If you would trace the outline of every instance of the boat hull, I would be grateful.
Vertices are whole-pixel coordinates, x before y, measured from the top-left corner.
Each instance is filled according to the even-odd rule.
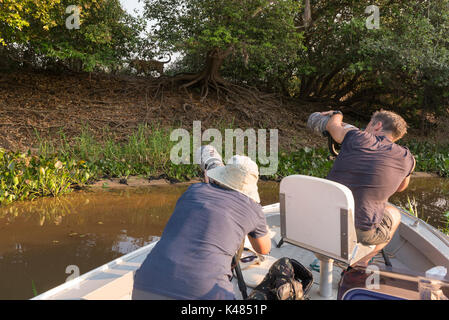
[[[69,299],[119,300],[131,298],[134,274],[156,243],[156,241],[148,245],[97,268],[77,278],[65,283],[34,298],[36,300],[56,299],[60,300]],[[449,238],[423,221],[411,216],[402,210],[402,219],[399,230],[386,248],[386,252],[393,266],[389,269],[402,274],[423,275],[426,270],[439,265],[449,267]],[[316,257],[314,253],[290,244],[285,244],[278,248],[276,246],[280,239],[279,203],[263,207],[266,216],[272,240],[272,250],[263,263],[245,268],[243,273],[249,291],[261,281],[271,265],[279,258],[287,256],[295,259],[308,267],[314,263]],[[337,299],[337,294],[340,298],[353,287],[347,286],[338,294],[338,289],[341,284],[340,276],[347,266],[339,264],[334,266],[332,272],[334,280],[331,299]],[[309,294],[311,299],[323,299],[319,292],[319,272],[312,270],[315,282]],[[237,281],[234,280],[235,293],[237,298],[241,298],[237,285]],[[375,264],[381,266],[383,262],[380,258],[376,258]],[[405,297],[416,298],[416,294]],[[244,246],[250,246],[248,240]]]

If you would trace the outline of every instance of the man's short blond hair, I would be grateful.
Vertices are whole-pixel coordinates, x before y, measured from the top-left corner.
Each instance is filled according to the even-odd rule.
[[[408,125],[404,119],[399,115],[391,111],[380,110],[375,112],[371,117],[371,121],[375,124],[382,121],[382,127],[384,132],[390,132],[392,136],[395,141],[401,139],[407,132]]]

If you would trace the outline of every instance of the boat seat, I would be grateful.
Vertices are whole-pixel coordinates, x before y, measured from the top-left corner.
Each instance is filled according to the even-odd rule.
[[[342,184],[325,179],[302,175],[294,175],[283,178],[280,185],[280,208],[281,242],[286,242],[306,249],[313,252],[320,260],[320,295],[329,298],[332,294],[332,275],[333,261],[337,260],[350,265],[362,258],[372,251],[375,246],[365,246],[357,242],[354,220],[354,199],[351,190]]]

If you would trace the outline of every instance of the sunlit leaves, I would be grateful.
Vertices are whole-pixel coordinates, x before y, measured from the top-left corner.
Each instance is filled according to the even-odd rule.
[[[67,6],[74,4],[72,0],[3,0],[0,4],[7,8],[7,10],[0,10],[0,42],[5,45],[14,46],[21,45],[35,53],[57,61],[62,61],[68,69],[79,71],[92,71],[98,67],[111,67],[125,57],[129,56],[136,47],[139,40],[138,37],[144,26],[139,20],[128,15],[122,8],[119,0],[79,0],[75,3],[80,9],[80,28],[69,30],[66,26],[66,20],[71,16],[66,11]]]
[[[284,56],[295,56],[297,50],[302,48],[302,32],[295,27],[294,21],[299,12],[300,5],[298,1],[288,0],[279,1],[257,0],[188,0],[145,0],[145,17],[155,22],[152,30],[154,39],[164,48],[171,50],[181,51],[186,54],[197,53],[204,53],[214,48],[226,49],[231,45],[234,49],[234,55],[239,56],[243,54],[255,60],[259,57],[263,57],[269,61],[278,60]]]
[[[72,161],[62,161],[55,157],[33,156],[29,154],[9,152],[2,151],[0,154],[0,206],[18,200],[33,199],[40,196],[55,196],[69,192],[72,184],[83,184],[87,182],[90,177],[89,171],[86,165],[80,162]]]

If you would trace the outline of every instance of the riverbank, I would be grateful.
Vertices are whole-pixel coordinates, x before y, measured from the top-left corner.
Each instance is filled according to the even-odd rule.
[[[201,121],[202,130],[215,128],[224,135],[224,129],[278,129],[279,141],[278,160],[276,173],[266,176],[260,176],[262,180],[280,181],[285,176],[297,174],[325,177],[332,166],[325,138],[314,134],[306,128],[307,116],[312,112],[332,108],[319,103],[295,101],[280,97],[278,109],[245,110],[230,106],[211,97],[202,102],[192,91],[190,97],[184,92],[173,90],[161,96],[148,94],[154,91],[155,82],[140,78],[115,78],[95,77],[88,79],[81,75],[70,76],[32,73],[0,75],[0,149],[0,206],[19,200],[31,200],[39,197],[56,196],[91,185],[119,187],[126,184],[155,183],[149,181],[162,179],[174,183],[187,182],[202,176],[199,167],[192,164],[174,164],[170,159],[170,152],[177,141],[171,141],[170,135],[173,130],[183,128],[192,135],[193,121]],[[417,171],[436,174],[442,177],[449,177],[449,135],[443,130],[435,130],[433,135],[425,136],[413,128],[401,144],[408,146],[417,159]],[[345,120],[360,127],[367,125],[362,120],[354,119],[345,115]],[[189,160],[193,163],[191,146]],[[132,180],[139,175],[144,180]]]
[[[63,195],[75,189],[81,189],[89,186],[119,188],[127,186],[149,186],[159,184],[197,181],[201,174],[199,166],[194,164],[174,164],[170,159],[170,152],[175,143],[170,140],[170,130],[142,126],[124,143],[117,142],[111,137],[99,141],[85,132],[71,143],[65,142],[63,134],[58,144],[42,140],[37,151],[23,153],[0,150],[0,206],[21,200],[32,200],[39,197]],[[279,150],[277,168],[275,174],[261,176],[261,180],[280,181],[283,177],[294,174],[301,174],[325,178],[334,163],[325,147],[310,148],[305,147],[293,151]],[[417,170],[419,176],[427,175],[445,177],[449,176],[449,147],[437,146],[427,143],[413,143],[408,146],[417,159]],[[190,163],[193,163],[192,149],[190,155]]]
[[[117,189],[136,188],[156,186],[167,186],[175,184],[178,185],[186,185],[195,183],[203,181],[199,178],[193,178],[188,181],[170,181],[170,179],[158,178],[160,179],[154,178],[150,179],[150,178],[138,176],[131,176],[127,178],[113,178],[105,179],[105,178],[92,182],[86,186],[86,188],[93,189],[106,188]]]
[[[203,180],[198,177],[196,177],[188,181],[178,182],[171,181],[168,179],[161,178],[159,179],[150,179],[146,177],[136,176],[131,176],[126,179],[122,178],[116,178],[102,179],[94,181],[86,186],[86,188],[94,190],[99,189],[109,188],[114,189],[119,189],[136,188],[156,186],[167,186],[175,184],[178,185],[187,185],[200,182]],[[435,173],[419,172],[414,172],[412,175],[412,179],[418,179],[439,178],[439,175]]]
[[[288,151],[306,147],[313,148],[326,147],[326,140],[315,135],[306,128],[307,118],[313,112],[341,108],[324,102],[306,101],[285,97],[277,97],[276,108],[245,106],[232,106],[211,94],[203,101],[195,91],[190,92],[175,90],[158,90],[157,79],[127,76],[115,76],[79,74],[55,74],[23,71],[14,73],[0,73],[0,147],[7,150],[25,152],[29,150],[36,151],[43,141],[53,144],[58,143],[63,133],[65,141],[71,143],[87,132],[97,140],[104,140],[106,136],[113,135],[115,140],[122,143],[126,141],[143,125],[161,128],[183,128],[191,131],[193,121],[201,121],[203,130],[210,128],[279,129],[279,143],[281,148]],[[445,144],[449,144],[448,115],[428,118],[431,129],[424,133],[416,123],[411,124],[404,141],[419,141]],[[356,111],[345,113],[345,121],[362,128],[366,125],[370,115],[360,114]]]
[[[56,74],[32,72],[10,73],[0,73],[0,147],[8,150],[25,152],[29,149],[36,150],[43,140],[50,143],[59,142],[61,133],[70,144],[87,131],[95,140],[102,140],[111,133],[116,141],[124,142],[143,125],[162,128],[183,128],[191,131],[193,121],[201,121],[203,130],[210,128],[240,128],[244,130],[248,128],[274,128],[279,130],[279,144],[286,149],[308,146],[313,147],[320,145],[324,146],[325,142],[306,130],[307,115],[313,111],[328,110],[327,105],[321,103],[303,102],[282,97],[277,100],[277,108],[242,106],[231,105],[211,94],[207,99],[201,101],[199,93],[174,90],[159,90],[157,79],[127,76],[118,77],[94,75],[90,79],[87,74]]]

